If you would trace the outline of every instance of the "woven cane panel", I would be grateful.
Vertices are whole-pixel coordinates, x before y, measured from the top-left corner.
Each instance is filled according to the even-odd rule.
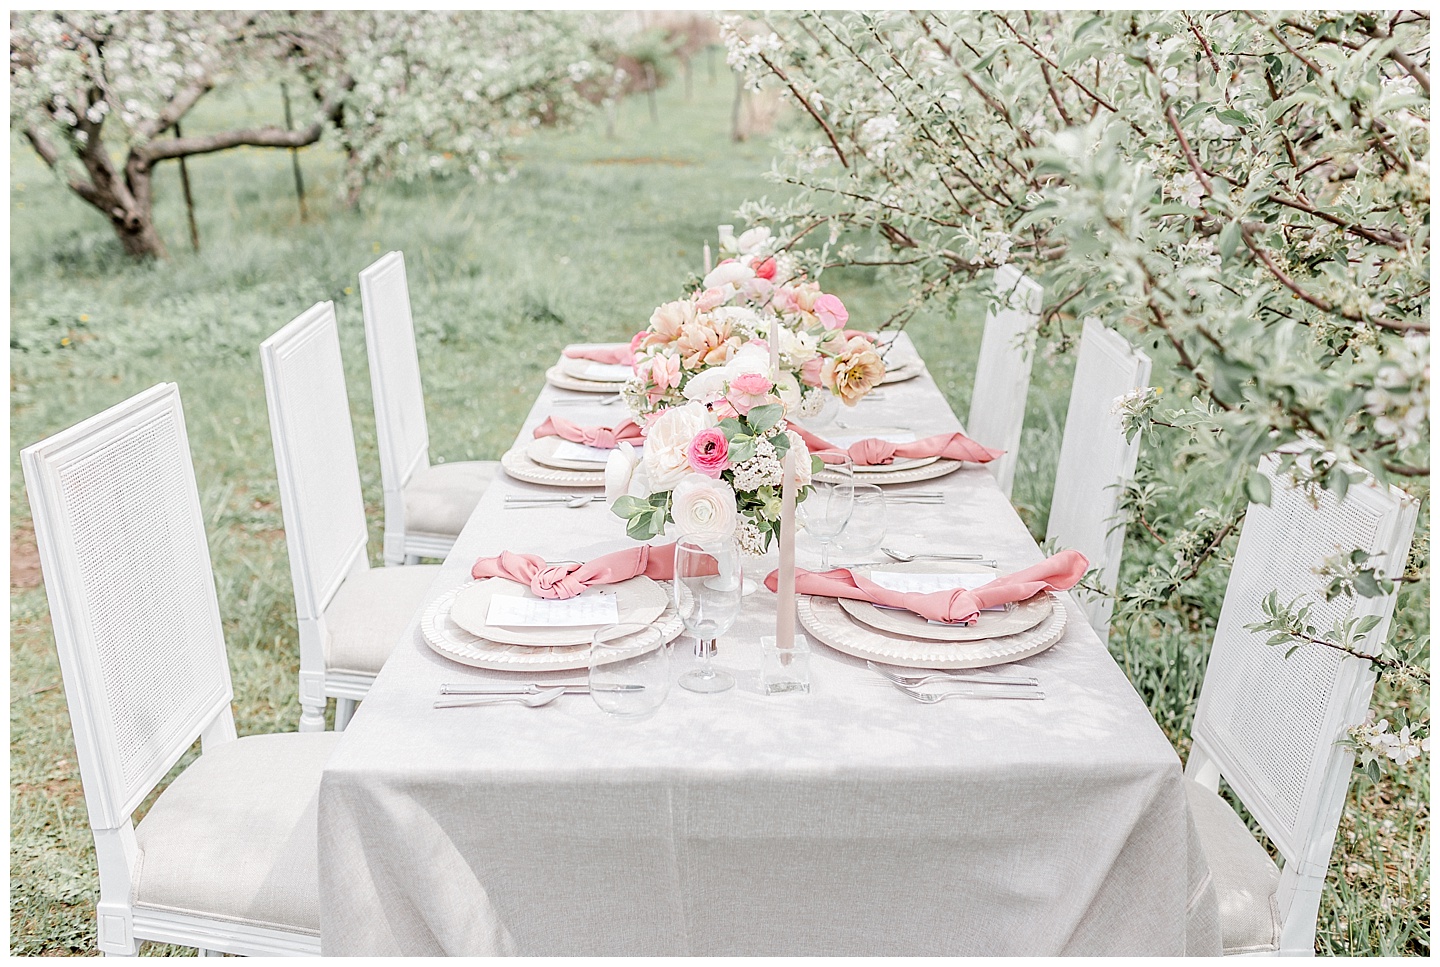
[[[1124,527],[1114,524],[1122,486],[1132,478],[1139,450],[1139,438],[1127,442],[1114,407],[1116,398],[1149,384],[1150,361],[1144,354],[1134,350],[1122,336],[1087,319],[1082,336],[1059,457],[1046,536],[1060,547],[1078,549],[1101,574],[1104,588],[1115,587],[1124,539]],[[1088,601],[1085,608],[1099,631],[1108,626],[1109,603]]]
[[[278,425],[288,462],[289,486],[281,494],[293,504],[285,510],[286,526],[297,528],[304,555],[303,567],[314,601],[300,602],[304,618],[316,617],[351,565],[357,546],[364,546],[367,535],[361,486],[337,330],[332,313],[323,323],[300,330],[299,336],[277,347],[274,376],[282,417]]]
[[[1272,480],[1272,501],[1269,507],[1252,504],[1247,512],[1203,685],[1194,729],[1218,754],[1225,777],[1254,812],[1262,801],[1282,829],[1266,829],[1275,840],[1289,840],[1303,817],[1306,795],[1319,780],[1340,736],[1327,722],[1332,704],[1346,699],[1337,692],[1337,679],[1346,658],[1335,650],[1305,645],[1286,658],[1287,645],[1267,646],[1267,635],[1244,630],[1246,625],[1263,620],[1262,600],[1274,589],[1283,604],[1301,596],[1311,607],[1309,621],[1324,632],[1353,612],[1354,600],[1345,596],[1326,603],[1323,580],[1314,570],[1339,549],[1375,549],[1384,514],[1352,496],[1341,504],[1329,490],[1313,496],[1293,488],[1266,469]]]
[[[966,429],[968,435],[984,445],[1005,450],[1005,454],[990,465],[1002,489],[1008,494],[1011,490],[1023,425],[1033,358],[1027,337],[1037,321],[1042,295],[1041,288],[1009,265],[996,270],[995,287],[1002,300],[1001,308],[988,311],[976,368],[975,381]]]
[[[57,469],[63,515],[70,527],[79,579],[81,653],[89,651],[96,685],[104,694],[103,708],[93,708],[102,742],[113,742],[113,755],[122,785],[120,803],[139,792],[153,766],[189,746],[217,692],[229,693],[227,669],[204,530],[188,468],[189,456],[173,413],[164,413],[126,431],[115,440]]]
[[[386,490],[400,490],[406,482],[401,475],[428,452],[428,434],[424,408],[424,399],[404,263],[399,253],[393,253],[362,272],[362,292],[366,323],[367,350],[372,374],[377,425]]]

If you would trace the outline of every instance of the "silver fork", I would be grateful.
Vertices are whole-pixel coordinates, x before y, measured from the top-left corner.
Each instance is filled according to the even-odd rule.
[[[600,399],[589,399],[567,398],[554,401],[554,405],[594,405],[607,406],[619,403],[623,398],[617,394]]]
[[[985,676],[981,677],[943,672],[928,672],[921,674],[905,674],[891,671],[867,659],[867,666],[873,671],[895,684],[911,688],[939,681],[950,681],[980,684],[1013,685],[1033,687],[1039,687],[1039,680],[1034,677]]]
[[[1038,688],[1015,688],[1011,687],[994,689],[974,688],[961,688],[939,692],[928,692],[891,682],[893,686],[922,704],[937,704],[948,698],[968,698],[992,700],[1043,700],[1046,694]]]
[[[564,687],[555,687],[532,694],[499,696],[480,698],[459,698],[437,701],[433,707],[437,709],[448,708],[488,706],[514,702],[534,708],[548,704],[567,692]]]

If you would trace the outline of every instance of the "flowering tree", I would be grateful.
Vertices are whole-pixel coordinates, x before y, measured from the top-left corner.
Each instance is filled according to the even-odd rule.
[[[747,204],[741,215],[773,227],[802,266],[886,266],[913,295],[886,324],[901,325],[922,305],[973,290],[988,294],[993,267],[1015,262],[1045,286],[1046,302],[1036,336],[1052,351],[1070,347],[1085,316],[1103,317],[1173,366],[1166,386],[1119,401],[1129,432],[1146,434],[1146,456],[1126,501],[1136,536],[1115,624],[1142,624],[1168,608],[1189,625],[1214,620],[1205,610],[1248,500],[1268,500],[1268,485],[1253,469],[1259,456],[1295,439],[1311,441],[1326,455],[1290,470],[1306,483],[1343,493],[1352,481],[1342,465],[1350,460],[1421,497],[1428,495],[1429,311],[1429,18],[1424,12],[1277,15],[1230,12],[973,12],[773,15],[762,26],[731,21],[725,30],[731,61],[753,85],[782,90],[807,124],[787,145],[774,178],[799,190],[788,202]],[[1345,594],[1377,594],[1402,583],[1395,640],[1378,662],[1393,681],[1426,681],[1428,544],[1422,537],[1408,562],[1382,571],[1360,553],[1321,563]],[[1287,639],[1359,651],[1359,643],[1307,625],[1297,609],[1277,601],[1265,628]]]
[[[182,11],[59,12],[37,11],[11,14],[11,122],[74,193],[108,218],[129,255],[162,256],[166,250],[153,222],[152,176],[159,162],[241,146],[292,148],[315,143],[333,130],[351,159],[347,181],[353,198],[367,178],[460,168],[476,176],[504,172],[499,150],[514,136],[533,125],[571,116],[582,103],[573,88],[596,68],[586,54],[607,23],[603,16],[578,17],[544,12]],[[181,137],[175,127],[204,96],[230,82],[293,79],[313,94],[314,110],[294,131],[280,124]]]

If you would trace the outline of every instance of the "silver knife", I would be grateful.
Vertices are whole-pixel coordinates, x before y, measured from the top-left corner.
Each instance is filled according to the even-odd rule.
[[[462,684],[442,684],[440,694],[445,695],[527,694],[532,694],[553,688],[564,688],[568,694],[587,693],[592,689],[588,683],[557,683],[541,685],[533,683],[484,683]],[[644,690],[645,686],[637,684],[606,685],[604,690],[622,692],[635,692]]]

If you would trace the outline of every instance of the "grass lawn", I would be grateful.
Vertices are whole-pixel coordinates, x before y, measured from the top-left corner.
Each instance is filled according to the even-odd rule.
[[[180,384],[229,648],[237,728],[243,734],[296,729],[298,651],[292,593],[258,355],[259,342],[319,299],[336,301],[371,537],[370,559],[379,564],[382,495],[356,273],[382,253],[399,248],[406,256],[434,459],[496,459],[510,443],[553,361],[567,342],[626,339],[701,266],[701,246],[744,200],[777,190],[763,179],[774,147],[766,139],[737,144],[728,139],[732,81],[724,70],[713,83],[697,68],[692,101],[675,84],[659,94],[660,124],[651,124],[643,98],[622,104],[613,140],[599,117],[575,132],[541,132],[524,146],[518,176],[506,184],[478,185],[458,180],[382,185],[368,191],[358,212],[338,203],[339,156],[318,147],[301,152],[311,217],[300,219],[285,153],[244,148],[189,161],[203,250],[191,253],[176,167],[169,164],[156,180],[160,227],[174,257],[156,265],[127,265],[104,219],[62,188],[21,140],[11,137],[11,954],[69,954],[94,952],[94,855],[19,465],[19,449],[162,380]],[[1423,767],[1376,785],[1354,783],[1324,899],[1317,948],[1322,953],[1428,953],[1428,774]],[[1172,739],[1183,742],[1208,645],[1207,628],[1172,628],[1153,637],[1116,635],[1116,654]],[[1069,388],[1069,361],[1037,359],[1013,500],[1034,533],[1042,537]],[[984,307],[971,306],[945,318],[938,311],[918,316],[908,328],[957,414],[966,414]],[[189,134],[279,117],[278,89],[256,88],[215,100],[184,122]],[[825,276],[860,326],[876,324],[904,298],[873,271]],[[147,944],[146,954],[190,953]]]

